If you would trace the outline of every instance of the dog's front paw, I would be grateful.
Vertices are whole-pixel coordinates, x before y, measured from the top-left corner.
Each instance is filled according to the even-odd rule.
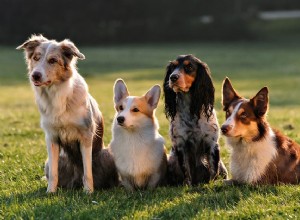
[[[230,179],[228,180],[223,180],[223,184],[226,186],[231,186],[238,185],[238,182],[236,180]]]
[[[52,186],[48,185],[46,193],[47,192],[49,194],[55,193],[57,191],[57,187]]]
[[[93,179],[91,178],[83,177],[83,181],[84,189],[83,189],[86,193],[90,194],[93,193],[94,189],[93,183]]]

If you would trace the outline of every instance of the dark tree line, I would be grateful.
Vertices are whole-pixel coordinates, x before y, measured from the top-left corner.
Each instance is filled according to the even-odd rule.
[[[185,41],[210,40],[235,40],[255,37],[249,28],[249,25],[255,17],[255,13],[260,10],[279,10],[300,8],[300,1],[298,0],[217,0],[150,0],[79,0],[0,0],[0,44],[13,44],[21,42],[33,33],[44,33],[47,37],[57,39],[70,38],[75,41],[86,44],[98,44],[122,42]]]

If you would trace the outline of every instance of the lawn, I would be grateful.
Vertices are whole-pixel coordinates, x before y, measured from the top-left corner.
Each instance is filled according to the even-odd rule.
[[[39,115],[30,86],[26,77],[26,68],[22,53],[14,50],[14,47],[0,47],[0,54],[0,219],[55,219],[62,218],[71,219],[75,218],[86,219],[98,218],[103,219],[187,219],[191,218],[200,219],[206,218],[215,219],[241,218],[246,219],[258,218],[265,219],[293,219],[300,218],[300,186],[271,186],[257,187],[243,186],[235,187],[223,186],[221,181],[195,187],[162,187],[152,191],[140,191],[131,194],[120,188],[93,192],[93,195],[87,195],[80,190],[71,191],[60,190],[54,195],[46,195],[46,182],[42,180],[44,162],[47,156],[43,132],[39,125]],[[248,42],[233,43],[165,44],[110,46],[91,48],[79,47],[87,59],[78,63],[79,71],[87,80],[91,93],[99,103],[105,122],[104,140],[106,145],[111,141],[111,125],[114,114],[112,98],[112,87],[116,78],[124,78],[132,95],[142,95],[154,84],[162,84],[165,68],[169,60],[175,59],[177,55],[191,53],[209,64],[216,89],[216,107],[220,125],[224,120],[224,114],[221,110],[221,82],[227,75],[241,95],[248,97],[254,96],[258,90],[264,86],[268,86],[270,90],[270,109],[268,117],[272,126],[279,129],[300,143],[300,53],[298,41],[280,41],[275,43],[269,42],[252,43]],[[161,133],[165,138],[168,151],[171,145],[168,135],[168,122],[163,113],[163,103],[161,99],[157,112]],[[222,157],[227,167],[229,166],[229,151],[221,137]]]

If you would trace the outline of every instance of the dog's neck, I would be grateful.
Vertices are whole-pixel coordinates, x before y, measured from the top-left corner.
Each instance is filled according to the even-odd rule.
[[[71,78],[65,81],[58,84],[54,84],[47,87],[34,87],[34,89],[36,97],[36,101],[40,110],[41,114],[48,114],[54,111],[57,116],[59,116],[61,112],[62,113],[66,112],[69,105],[68,102],[70,102],[72,98],[74,91],[74,87],[77,86],[78,82],[77,81],[78,73],[74,73]]]
[[[185,114],[190,112],[191,98],[191,97],[190,93],[180,92],[179,91],[176,95],[177,100],[176,107],[176,111],[179,113],[185,113]]]
[[[275,139],[275,135],[271,128],[269,128],[264,138],[259,141],[252,142],[246,142],[245,140],[238,138],[226,138],[228,144],[232,147],[231,162],[231,170],[233,178],[238,181],[249,183],[254,183],[258,181],[264,174],[270,162],[276,157],[277,153]]]

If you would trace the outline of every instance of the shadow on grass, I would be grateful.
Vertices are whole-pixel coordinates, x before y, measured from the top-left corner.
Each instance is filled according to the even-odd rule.
[[[232,210],[242,201],[255,194],[262,194],[267,197],[269,194],[276,195],[278,194],[277,188],[272,186],[264,187],[254,187],[246,186],[232,187],[215,184],[213,185],[201,185],[193,188],[181,187],[165,187],[159,188],[154,191],[139,191],[132,193],[127,193],[124,189],[118,188],[107,190],[97,191],[91,195],[87,195],[81,190],[63,190],[59,189],[57,193],[52,195],[46,194],[46,188],[42,188],[25,193],[13,193],[9,196],[2,198],[2,204],[9,210],[13,210],[17,206],[23,208],[19,210],[14,210],[14,216],[18,216],[27,217],[32,216],[40,218],[83,218],[120,219],[124,217],[137,218],[191,218],[208,211],[212,212],[226,210],[224,211]]]

